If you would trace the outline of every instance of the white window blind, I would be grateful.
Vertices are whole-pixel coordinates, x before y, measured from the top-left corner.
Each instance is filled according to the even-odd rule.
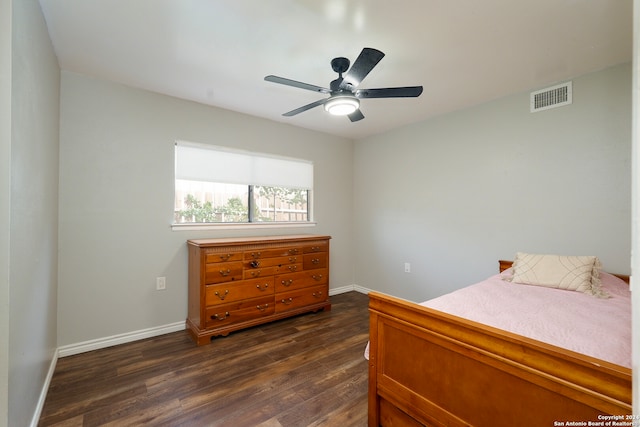
[[[175,150],[175,167],[176,179],[262,186],[275,186],[311,190],[313,186],[313,163],[309,161],[232,149],[224,147],[178,141]]]

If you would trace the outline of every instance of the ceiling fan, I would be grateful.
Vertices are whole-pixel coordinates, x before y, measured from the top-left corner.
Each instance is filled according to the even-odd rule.
[[[332,69],[339,74],[338,78],[332,81],[328,89],[323,87],[296,81],[272,75],[263,78],[267,81],[330,95],[329,97],[311,103],[283,114],[288,117],[293,116],[318,106],[324,105],[325,110],[334,115],[347,115],[352,122],[360,121],[365,117],[360,110],[360,99],[381,98],[418,97],[423,91],[422,86],[369,89],[357,89],[362,81],[384,56],[384,52],[371,48],[364,48],[350,68],[350,61],[343,57],[334,58],[331,62]]]

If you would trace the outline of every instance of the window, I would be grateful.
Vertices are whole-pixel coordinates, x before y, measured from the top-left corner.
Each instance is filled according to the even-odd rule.
[[[313,185],[313,165],[310,161],[275,156],[208,145],[190,143],[179,141],[175,147],[175,195],[174,224],[251,223],[298,223],[311,221],[310,196]]]

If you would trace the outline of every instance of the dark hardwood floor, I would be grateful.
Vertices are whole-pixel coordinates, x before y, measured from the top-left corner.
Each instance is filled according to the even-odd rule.
[[[368,339],[368,297],[355,291],[331,297],[332,311],[311,313],[233,333],[226,337],[214,338],[211,344],[197,347],[185,331],[178,332],[59,359],[52,380],[38,426],[228,426],[297,427],[320,426],[365,426],[367,415],[367,363],[362,355]]]

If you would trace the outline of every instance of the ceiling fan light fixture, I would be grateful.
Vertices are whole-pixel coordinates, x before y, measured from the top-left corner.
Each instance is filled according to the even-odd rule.
[[[359,100],[352,96],[335,96],[325,103],[324,107],[326,111],[333,115],[343,116],[351,114],[356,111],[359,107]]]

